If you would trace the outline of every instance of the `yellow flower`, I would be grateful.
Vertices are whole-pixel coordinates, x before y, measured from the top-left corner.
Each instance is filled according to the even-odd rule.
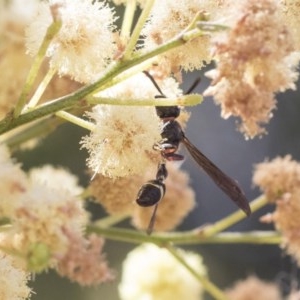
[[[169,299],[180,300],[185,299],[194,300],[198,300],[202,299],[202,285],[170,254],[168,250],[156,246],[151,244],[143,244],[129,253],[123,264],[123,270],[121,282],[119,286],[119,293],[122,300],[142,299],[149,300],[164,300]],[[198,255],[193,253],[180,250],[180,254],[190,266],[202,275],[206,275],[206,270],[202,263],[202,258]]]

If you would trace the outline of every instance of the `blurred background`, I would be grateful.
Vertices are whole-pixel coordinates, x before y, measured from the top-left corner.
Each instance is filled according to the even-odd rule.
[[[251,180],[254,165],[266,159],[272,159],[277,156],[292,155],[294,159],[300,160],[300,122],[299,115],[300,111],[299,92],[290,92],[278,95],[278,106],[271,121],[267,126],[268,134],[253,140],[245,140],[242,134],[236,130],[237,120],[232,118],[225,120],[220,117],[220,108],[216,106],[211,98],[206,98],[200,106],[187,108],[192,114],[185,133],[195,145],[226,173],[238,180],[245,192],[248,199],[252,200],[260,194],[258,190],[253,188]],[[286,293],[292,284],[297,284],[297,269],[293,261],[277,246],[251,245],[202,245],[184,248],[201,254],[208,269],[211,280],[221,288],[226,288],[232,285],[234,281],[241,279],[253,274],[263,279],[277,282]],[[117,270],[117,277],[116,282],[91,288],[83,288],[64,279],[51,272],[36,276],[31,285],[34,291],[31,300],[61,300],[65,299],[82,300],[94,300],[99,299],[118,300],[117,286],[120,279],[122,262],[128,252],[136,245],[114,242],[107,240],[104,250],[111,267]],[[66,124],[61,126],[42,141],[34,150],[26,151],[19,151],[16,156],[25,169],[51,163],[56,166],[64,166],[79,176],[82,184],[86,185],[89,179],[85,173],[85,160],[87,154],[85,150],[79,150],[79,141],[86,131],[72,125]],[[236,210],[234,205],[199,168],[182,148],[181,152],[187,156],[181,168],[189,172],[191,179],[191,183],[197,195],[197,208],[187,217],[178,230],[188,230],[205,224],[214,222]],[[260,229],[265,230],[272,228],[268,225],[259,223],[257,219],[265,213],[274,210],[271,206],[253,214],[249,218],[234,226],[229,230],[243,231]],[[196,77],[201,76],[202,80],[196,91],[200,93],[208,86],[209,82],[202,73],[197,72],[184,77],[183,89],[186,91]],[[98,207],[91,207],[94,214],[100,216],[105,213]],[[131,226],[125,221],[122,226]],[[205,299],[211,299],[208,295]],[[71,137],[66,140],[65,136]]]
[[[206,98],[202,104],[187,109],[192,113],[185,133],[196,146],[227,174],[239,181],[250,201],[260,194],[257,189],[253,188],[251,179],[254,165],[268,159],[289,154],[295,159],[300,161],[300,110],[299,91],[291,91],[277,96],[278,104],[273,117],[267,127],[268,134],[252,140],[245,140],[243,135],[236,130],[238,120],[232,118],[225,120],[220,117],[220,108],[216,106],[211,98]],[[230,287],[234,282],[253,274],[265,280],[276,282],[281,286],[282,291],[286,293],[292,285],[298,287],[298,270],[293,261],[278,246],[252,245],[201,245],[184,248],[198,253],[202,255],[212,281],[222,289]],[[116,281],[112,283],[90,288],[83,288],[78,285],[58,276],[52,271],[37,276],[30,282],[33,292],[31,300],[94,300],[98,299],[113,300],[119,300],[117,287],[120,280],[122,263],[128,253],[135,245],[115,242],[107,240],[104,249],[111,267],[117,271]],[[14,155],[23,166],[25,170],[46,164],[65,167],[78,176],[82,185],[86,186],[90,179],[86,173],[85,161],[87,154],[85,150],[80,150],[79,142],[86,131],[74,125],[64,124],[40,142],[37,147],[32,150],[19,151]],[[190,173],[191,183],[196,193],[197,201],[197,207],[176,230],[187,230],[216,221],[236,210],[235,206],[200,169],[183,148],[180,152],[187,156],[181,168]],[[266,230],[273,229],[270,225],[262,224],[258,222],[259,217],[274,209],[271,206],[253,214],[249,218],[229,229],[235,231]],[[182,87],[185,91],[199,75],[202,79],[200,85],[196,88],[196,92],[202,93],[210,82],[203,76],[204,71],[185,75]],[[100,217],[106,214],[97,205],[89,207],[94,215]],[[120,225],[130,227],[129,222],[124,222]],[[212,298],[206,295],[207,300]]]

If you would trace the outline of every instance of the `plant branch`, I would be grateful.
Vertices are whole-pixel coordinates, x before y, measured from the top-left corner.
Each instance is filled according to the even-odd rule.
[[[206,291],[213,297],[217,300],[229,300],[223,292],[213,283],[212,283],[206,275],[201,274],[189,265],[176,249],[169,244],[164,247],[175,257],[177,261],[181,263],[181,265],[185,267],[201,284]]]
[[[189,95],[184,95],[173,98],[163,98],[133,99],[107,98],[103,97],[99,97],[95,96],[89,97],[87,99],[88,104],[92,105],[101,104],[117,105],[136,106],[174,106],[172,105],[181,106],[192,106],[197,105],[201,103],[203,99],[200,94],[187,94]]]
[[[125,50],[123,54],[122,60],[126,61],[126,60],[130,59],[131,56],[133,51],[136,46],[139,37],[142,29],[149,15],[151,10],[154,3],[154,0],[147,0],[144,8],[139,18],[137,23],[134,28],[133,32],[129,40]]]
[[[118,228],[112,228],[102,227],[92,224],[87,227],[87,233],[96,233],[106,238],[113,240],[131,243],[153,242],[155,244],[163,246],[165,243],[170,242],[180,245],[205,244],[235,244],[239,243],[248,244],[279,244],[281,241],[281,236],[278,232],[272,231],[262,231],[238,232],[230,232],[220,233],[213,236],[203,236],[198,229],[182,232],[154,233],[152,235],[148,235],[144,232],[133,230]]]
[[[20,115],[25,105],[30,91],[33,85],[35,80],[38,73],[38,71],[46,54],[48,47],[53,39],[60,29],[63,23],[59,20],[55,20],[48,28],[46,34],[33,63],[30,70],[26,80],[26,82],[24,86],[19,99],[17,103],[13,113],[13,117],[16,118]]]
[[[201,234],[207,237],[212,236],[228,228],[247,217],[243,211],[239,210],[229,215],[212,225],[210,225],[201,230]],[[256,211],[264,206],[268,204],[268,202],[265,196],[261,194],[261,196],[253,200],[250,204],[250,206],[252,213]]]
[[[138,231],[118,228],[103,228],[96,225],[96,223],[89,225],[86,232],[95,232],[107,238],[115,240],[133,243],[150,242],[162,245],[163,243],[170,242],[177,244],[196,244],[219,243],[232,243],[277,244],[281,242],[281,237],[277,232],[271,231],[255,231],[244,233],[229,232],[221,233],[220,232],[228,228],[246,217],[242,211],[237,211],[212,225],[205,226],[204,228],[197,228],[189,231],[183,232],[154,233],[150,236]],[[256,211],[266,205],[268,202],[265,196],[261,194],[261,196],[253,200],[250,205],[252,212]]]
[[[45,76],[39,85],[34,94],[27,105],[25,107],[23,111],[28,111],[35,107],[39,101],[44,92],[48,85],[51,80],[55,74],[56,73],[56,69],[54,68],[50,68]]]
[[[201,30],[211,32],[215,32],[227,30],[231,27],[222,24],[220,23],[212,22],[202,21],[198,21],[197,23],[196,21],[196,26]]]
[[[125,214],[121,215],[114,215],[103,218],[95,222],[95,226],[103,228],[107,228],[112,226],[120,222],[121,222],[129,217],[129,215]]]
[[[91,94],[100,87],[106,84],[116,76],[129,69],[157,55],[184,44],[190,39],[194,38],[203,34],[200,30],[195,29],[181,34],[164,44],[159,46],[152,51],[136,55],[129,61],[118,62],[111,65],[105,75],[95,82],[90,85],[83,87],[72,93],[36,107],[36,109],[21,115],[16,119],[9,115],[0,122],[0,134],[22,125],[43,117],[50,115],[60,110],[65,110],[76,106],[77,105],[81,106],[85,105],[85,101],[79,101]]]
[[[120,32],[121,37],[123,37],[127,39],[130,35],[132,25],[135,11],[137,5],[136,0],[130,0],[126,2],[125,11],[122,23],[121,30],[121,34]]]
[[[93,131],[95,127],[96,126],[92,123],[74,115],[70,113],[64,111],[60,111],[55,114],[55,115],[69,122],[86,129],[90,131]]]
[[[48,118],[43,118],[31,123],[24,126],[8,132],[0,136],[0,144],[5,144],[12,150],[16,149],[22,144],[33,138],[41,138],[45,136],[53,131],[65,121],[55,117],[46,117]]]

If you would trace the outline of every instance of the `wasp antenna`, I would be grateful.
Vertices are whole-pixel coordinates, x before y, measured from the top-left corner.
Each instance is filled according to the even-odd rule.
[[[156,98],[166,98],[166,97],[155,80],[151,74],[147,71],[143,71],[144,74],[149,78],[160,94],[159,96],[156,96]]]
[[[191,93],[199,84],[201,81],[201,77],[197,77],[199,78],[196,78],[192,85],[190,87],[185,93],[185,95],[187,95]]]

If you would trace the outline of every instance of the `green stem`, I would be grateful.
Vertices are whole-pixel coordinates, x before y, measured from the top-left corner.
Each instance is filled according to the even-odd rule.
[[[37,54],[32,65],[28,75],[24,86],[19,99],[14,110],[13,117],[16,118],[21,114],[22,110],[24,107],[28,98],[29,93],[33,85],[41,65],[43,61],[46,54],[47,49],[54,37],[58,32],[62,26],[62,22],[59,20],[55,20],[48,28],[46,34]]]
[[[112,226],[124,220],[130,216],[126,214],[124,216],[124,214],[122,215],[111,215],[107,217],[101,219],[95,222],[94,225],[103,228],[107,228]]]
[[[183,95],[176,98],[160,98],[138,99],[125,99],[115,98],[95,97],[95,96],[87,98],[87,102],[91,105],[102,104],[116,105],[137,106],[175,106],[173,105],[180,106],[192,106],[197,105],[201,103],[203,99],[201,95],[197,94],[191,94],[187,95]]]
[[[40,84],[39,85],[34,94],[30,100],[27,106],[25,111],[28,111],[35,107],[39,101],[44,92],[48,85],[51,80],[55,74],[56,73],[56,69],[54,68],[50,68]]]
[[[44,118],[35,122],[16,132],[15,130],[7,133],[0,136],[0,144],[4,144],[8,146],[11,150],[15,150],[19,148],[19,146],[31,139],[36,138],[43,137],[58,127],[63,122],[57,118],[51,118]]]
[[[130,35],[132,25],[135,11],[136,9],[136,0],[128,0],[126,3],[125,11],[122,23],[121,31],[120,35],[125,38],[127,39]]]
[[[55,114],[55,115],[69,122],[86,129],[92,131],[94,130],[95,126],[94,124],[88,121],[84,120],[81,118],[67,112],[63,111],[60,111]]]
[[[95,94],[106,89],[115,85],[131,77],[148,69],[152,66],[152,64],[151,60],[147,60],[147,61],[142,62],[117,76],[116,76],[110,80],[107,84],[103,85],[94,92]]]
[[[169,244],[165,246],[174,257],[179,262],[200,282],[203,287],[214,299],[219,300],[229,300],[226,296],[216,285],[212,283],[206,275],[201,274],[198,272],[187,263],[184,258],[180,255],[176,249]]]
[[[252,231],[243,233],[235,232],[228,232],[216,234],[216,235],[207,237],[200,234],[198,230],[194,230],[183,232],[154,233],[151,235],[147,235],[146,233],[133,230],[118,228],[108,228],[100,227],[94,224],[87,226],[87,233],[96,233],[106,238],[113,240],[131,243],[153,242],[154,243],[162,246],[167,242],[171,242],[175,244],[185,245],[200,244],[235,244],[239,243],[248,244],[278,244],[281,242],[281,238],[280,234],[274,231]]]
[[[240,221],[247,217],[246,216],[241,210],[239,210],[235,212],[224,218],[212,225],[210,225],[201,230],[200,228],[199,230],[199,234],[201,234],[206,237],[212,236],[230,227]],[[268,204],[266,197],[263,195],[253,200],[250,204],[250,206],[252,213],[261,208],[267,204]]]
[[[206,23],[208,19],[209,16],[207,12],[203,11],[198,11],[195,16],[186,29],[186,31],[188,31],[194,28],[198,25],[198,22]]]
[[[16,119],[12,118],[12,116],[8,116],[0,122],[0,134],[22,125],[43,117],[54,113],[60,110],[68,109],[76,105],[85,105],[84,101],[78,102],[82,99],[91,94],[101,86],[106,84],[116,76],[128,69],[129,69],[157,55],[184,44],[190,39],[194,38],[203,34],[200,30],[194,29],[189,32],[181,34],[166,43],[159,46],[154,50],[136,56],[129,61],[118,62],[112,65],[108,70],[106,74],[97,81],[90,85],[80,88],[75,92],[46,103],[35,108],[35,110],[22,114]]]
[[[219,23],[214,22],[200,21],[195,23],[197,24],[196,25],[200,30],[210,32],[215,32],[227,30],[231,27],[224,25],[223,25]]]
[[[129,60],[140,36],[141,31],[149,15],[151,10],[154,3],[154,0],[147,0],[144,8],[139,18],[137,23],[134,28],[133,32],[129,40],[126,48],[124,52],[122,60],[123,59],[124,61]]]
[[[3,217],[1,218],[0,219],[0,232],[5,231],[11,229],[11,222],[9,218]]]
[[[258,244],[279,245],[282,241],[282,237],[278,232],[272,231],[253,231],[249,232],[228,232],[220,233],[210,238],[208,238],[209,243],[220,244],[235,244],[237,243],[242,244]]]

